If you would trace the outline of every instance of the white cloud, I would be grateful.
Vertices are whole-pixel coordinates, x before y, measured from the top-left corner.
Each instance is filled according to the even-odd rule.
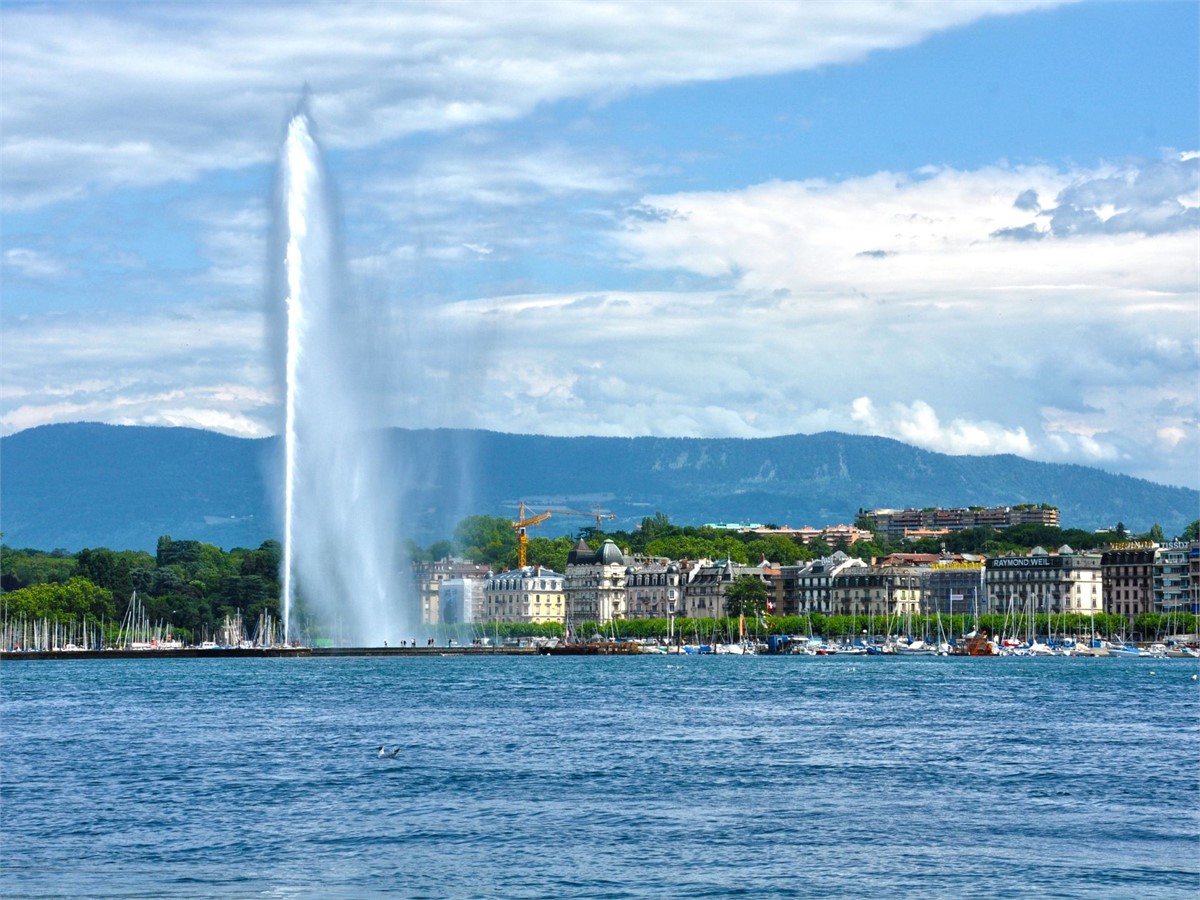
[[[202,172],[266,162],[302,84],[312,86],[314,112],[330,147],[363,147],[410,134],[514,120],[542,104],[566,98],[602,98],[657,86],[803,69],[858,60],[872,51],[911,45],[937,32],[988,17],[1058,4],[1038,0],[919,4],[888,2],[784,4],[745,0],[696,6],[687,3],[613,4],[604,2],[410,3],[143,5],[132,10],[122,6],[31,6],[4,10],[3,202],[7,208],[28,208],[97,190],[196,178]]]
[[[993,422],[959,419],[943,424],[935,410],[927,402],[919,400],[911,403],[891,402],[885,410],[878,409],[869,397],[859,397],[851,405],[851,417],[865,433],[895,437],[914,446],[937,452],[961,455],[983,455],[1005,453],[1028,456],[1034,451],[1033,445],[1023,428],[1007,429]]]
[[[262,362],[263,324],[260,316],[198,309],[189,315],[130,315],[92,314],[6,321],[4,325],[3,405],[0,409],[0,432],[9,433],[44,424],[75,421],[99,421],[120,424],[173,424],[207,428],[239,436],[256,437],[271,433],[276,415],[276,400],[269,370]],[[52,369],[45,368],[45,358],[56,360]]]
[[[64,262],[51,254],[27,248],[14,247],[4,251],[2,258],[4,268],[16,274],[27,278],[38,279],[57,278],[67,273],[67,267]]]
[[[887,173],[839,182],[770,183],[732,192],[679,194],[645,199],[660,215],[633,214],[617,238],[630,259],[648,270],[685,270],[712,279],[712,290],[514,296],[451,306],[441,312],[447,322],[489,318],[496,342],[480,408],[496,414],[479,424],[506,430],[609,434],[760,435],[829,429],[889,436],[932,450],[959,454],[1014,453],[1035,459],[1086,462],[1174,483],[1196,484],[1198,402],[1194,376],[1200,368],[1197,229],[1056,235],[1031,243],[992,236],[1056,205],[1072,186],[1113,178],[1114,169],[993,168],[974,171],[931,170],[918,176]],[[536,367],[527,368],[530,335],[539,335]],[[1147,181],[1127,166],[1122,181],[1134,187]],[[1013,203],[1033,190],[1043,203]],[[1133,189],[1124,204],[1137,209],[1140,195]]]

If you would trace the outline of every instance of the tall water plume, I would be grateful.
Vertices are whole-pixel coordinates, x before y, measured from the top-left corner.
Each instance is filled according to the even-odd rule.
[[[341,263],[330,185],[308,112],[303,109],[290,120],[281,158],[278,219],[280,314],[282,376],[286,387],[282,503],[283,547],[282,577],[284,630],[289,640],[296,636],[293,617],[301,606],[320,631],[337,643],[369,646],[400,637],[410,625],[401,593],[397,481],[387,461],[384,434],[371,416],[373,394],[385,383],[385,361],[372,344],[374,330],[370,312],[355,302]]]

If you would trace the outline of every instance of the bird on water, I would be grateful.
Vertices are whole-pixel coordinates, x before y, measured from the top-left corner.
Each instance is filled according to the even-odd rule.
[[[382,745],[380,745],[377,750],[377,757],[381,759],[386,758],[396,758],[402,748],[398,747],[389,751]]]

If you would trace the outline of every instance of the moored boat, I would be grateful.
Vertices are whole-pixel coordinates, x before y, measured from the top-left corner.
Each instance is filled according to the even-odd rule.
[[[951,655],[962,656],[992,656],[997,655],[995,646],[987,639],[987,630],[973,632],[967,635],[963,642],[955,646],[951,651]]]

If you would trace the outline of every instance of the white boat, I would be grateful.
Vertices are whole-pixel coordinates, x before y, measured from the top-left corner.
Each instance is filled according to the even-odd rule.
[[[1110,644],[1107,649],[1109,657],[1140,657],[1146,655],[1145,653],[1134,645],[1128,644]]]

